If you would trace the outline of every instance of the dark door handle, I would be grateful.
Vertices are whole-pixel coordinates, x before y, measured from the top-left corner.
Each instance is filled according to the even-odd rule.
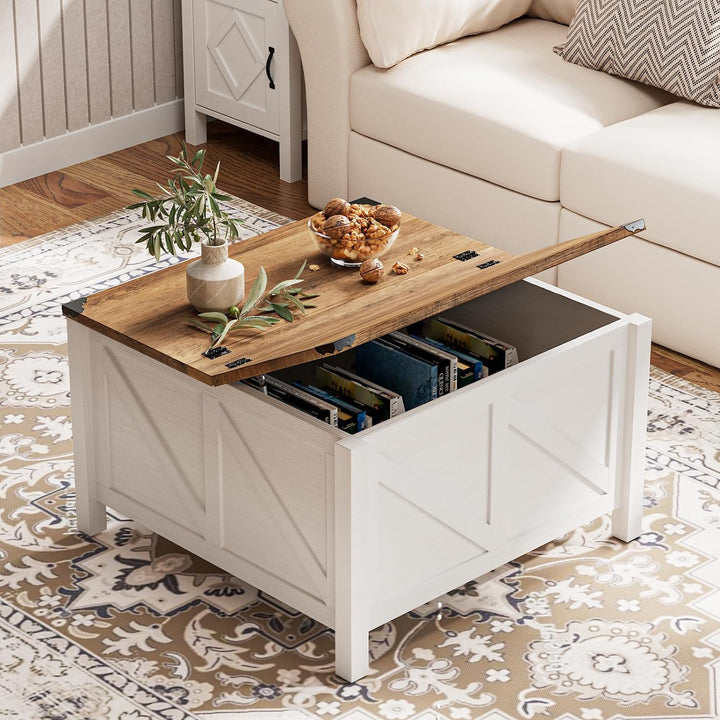
[[[265,69],[269,84],[269,89],[275,89],[275,85],[273,79],[271,75],[270,68],[271,62],[275,51],[274,47],[268,47],[268,55],[266,61]]]

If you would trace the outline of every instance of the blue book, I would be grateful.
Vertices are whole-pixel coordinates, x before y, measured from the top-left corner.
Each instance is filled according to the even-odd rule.
[[[478,380],[488,375],[487,368],[479,357],[473,355],[465,352],[434,339],[419,335],[410,334],[411,336],[454,355],[471,369],[472,375],[472,381]],[[457,384],[462,387],[467,382],[461,383]]]
[[[359,375],[401,394],[406,409],[411,409],[438,397],[438,369],[437,364],[421,359],[387,343],[381,338],[359,346],[356,351],[356,365],[355,372]]]
[[[340,428],[353,433],[363,430],[371,425],[371,421],[368,417],[365,410],[360,409],[351,403],[321,388],[311,385],[306,385],[300,381],[296,381],[292,384],[297,388],[326,401],[336,406],[339,410],[338,422],[340,427],[340,411],[351,419],[351,423]]]

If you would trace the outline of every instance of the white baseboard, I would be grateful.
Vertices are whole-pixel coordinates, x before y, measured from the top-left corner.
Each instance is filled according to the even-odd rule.
[[[182,98],[124,116],[0,154],[0,187],[8,185],[72,165],[184,129],[184,104]]]

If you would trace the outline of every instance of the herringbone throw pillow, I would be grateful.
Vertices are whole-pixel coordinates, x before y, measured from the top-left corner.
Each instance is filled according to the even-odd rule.
[[[566,44],[554,48],[556,53],[569,62],[654,86],[706,106],[720,107],[720,0],[579,0],[577,12],[569,27]]]

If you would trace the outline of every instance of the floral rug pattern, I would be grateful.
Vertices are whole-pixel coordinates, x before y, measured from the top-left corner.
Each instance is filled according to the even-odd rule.
[[[606,516],[373,631],[371,674],[352,684],[333,675],[333,635],[327,628],[123,517],[111,516],[108,530],[92,538],[75,531],[71,415],[65,335],[59,304],[154,270],[176,260],[154,261],[136,241],[138,216],[123,212],[0,250],[0,717],[4,720],[298,720],[317,717],[341,720],[503,720],[522,719],[609,720],[613,718],[718,718],[720,704],[720,396],[653,369],[650,388],[644,534],[627,546],[611,537]],[[239,200],[232,205],[245,222],[244,238],[277,227],[285,219]]]

